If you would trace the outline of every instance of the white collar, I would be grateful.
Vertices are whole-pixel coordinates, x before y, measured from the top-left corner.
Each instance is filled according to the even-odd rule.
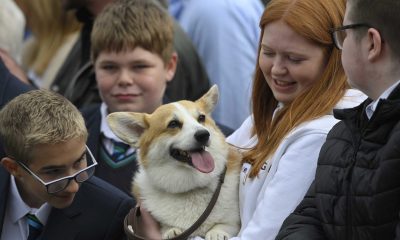
[[[110,128],[107,122],[106,118],[108,114],[107,107],[105,103],[103,102],[100,107],[101,119],[101,126],[100,130],[102,134],[103,133],[106,138],[111,139],[118,142],[124,142],[114,134]]]
[[[380,99],[387,99],[392,92],[400,82],[400,80],[399,80],[388,88],[375,100],[370,103],[366,108],[366,112],[368,119],[370,119],[375,111]]]
[[[31,213],[31,214],[35,214],[36,216],[40,221],[43,225],[46,225],[51,209],[51,207],[47,202],[43,204],[40,208],[32,208],[27,205],[22,199],[17,187],[14,176],[11,175],[10,186],[10,193],[8,201],[9,206],[8,204],[9,209],[8,210],[10,214],[11,220],[14,223],[18,222],[20,219],[24,218],[26,214]]]

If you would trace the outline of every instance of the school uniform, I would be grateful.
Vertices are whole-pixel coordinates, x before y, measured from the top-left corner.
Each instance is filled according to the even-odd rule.
[[[42,240],[50,240],[54,239],[61,240],[80,240],[97,239],[95,240],[106,239],[113,240],[124,239],[123,220],[125,216],[134,205],[133,199],[107,183],[96,177],[93,177],[82,184],[73,202],[69,207],[62,209],[51,208],[47,221],[40,238]],[[0,204],[0,237],[2,235],[5,213],[7,208],[10,203],[7,202],[10,190],[10,174],[2,167],[0,167]]]
[[[108,182],[117,187],[131,196],[131,188],[133,177],[138,168],[137,162],[136,149],[132,148],[126,148],[126,154],[119,159],[114,159],[112,155],[112,150],[114,146],[115,142],[122,143],[122,142],[118,137],[113,134],[106,121],[107,111],[107,106],[104,103],[96,105],[86,108],[82,111],[89,134],[87,142],[88,147],[89,147],[98,163],[96,167],[95,176],[96,176]]]
[[[123,222],[124,217],[135,204],[134,200],[122,192],[105,182],[95,177],[93,177],[82,184],[73,202],[69,207],[62,209],[51,208],[41,236],[41,240],[83,240],[94,239],[92,240],[108,239],[112,240],[119,239],[124,239]],[[34,89],[23,83],[11,74],[0,58],[0,109],[9,101],[20,94],[28,91]],[[8,200],[10,189],[11,175],[0,165],[0,237],[2,234],[6,210],[10,204]],[[2,143],[0,140],[0,158],[5,156]]]

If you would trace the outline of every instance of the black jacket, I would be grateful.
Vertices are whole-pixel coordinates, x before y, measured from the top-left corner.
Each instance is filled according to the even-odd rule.
[[[123,221],[125,216],[135,204],[134,200],[127,195],[105,182],[95,177],[93,177],[82,184],[72,203],[69,207],[62,209],[52,208],[46,224],[44,228],[40,239],[51,240],[113,240],[126,239],[123,228]],[[2,232],[6,209],[9,204],[7,202],[10,185],[10,176],[8,172],[0,166],[0,237]]]
[[[354,109],[347,109],[335,112],[335,117],[342,120],[329,133],[326,141],[321,150],[315,179],[304,199],[297,208],[285,221],[277,239],[338,239],[342,240],[395,239],[400,238],[399,217],[400,203],[400,88],[398,85],[386,101],[381,99],[370,121],[366,117],[365,108],[371,102],[370,98]]]
[[[1,58],[0,57],[0,110],[1,110],[3,106],[13,99],[15,97],[21,94],[33,89],[34,88],[22,82],[9,72]],[[1,137],[0,139],[0,161],[5,155],[3,143]]]
[[[102,144],[101,131],[101,118],[100,105],[93,105],[85,108],[82,112],[89,135],[87,141],[87,145],[92,152],[94,156],[98,163],[96,167],[95,175],[111,184],[128,194],[132,196],[131,186],[133,177],[138,168],[137,161],[133,161],[128,164],[115,168],[110,167],[101,157],[100,150]]]

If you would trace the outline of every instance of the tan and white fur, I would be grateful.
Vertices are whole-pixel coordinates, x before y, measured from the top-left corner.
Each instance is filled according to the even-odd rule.
[[[218,100],[218,86],[213,86],[204,96],[195,102],[183,101],[162,105],[151,114],[121,112],[113,113],[108,116],[108,122],[114,133],[124,141],[135,147],[139,148],[139,171],[135,176],[134,181],[133,194],[160,224],[163,239],[167,239],[178,235],[187,229],[196,221],[206,208],[218,184],[219,178],[226,165],[227,168],[225,179],[218,199],[211,213],[203,224],[191,235],[203,237],[208,240],[227,239],[234,236],[238,233],[240,225],[238,195],[238,186],[241,157],[237,150],[226,143],[224,136],[210,116]]]

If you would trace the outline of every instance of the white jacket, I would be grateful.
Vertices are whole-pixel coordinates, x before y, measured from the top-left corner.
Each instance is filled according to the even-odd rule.
[[[245,163],[242,167],[240,178],[239,197],[240,202],[241,228],[239,236],[231,239],[240,240],[255,240],[259,239],[266,240],[275,238],[285,218],[293,211],[303,198],[314,178],[320,149],[324,142],[329,131],[338,121],[330,114],[302,124],[290,132],[283,140],[276,151],[266,163],[257,177],[251,179],[247,177],[252,165]],[[250,115],[237,131],[228,137],[227,141],[236,146],[243,148],[248,148],[254,146],[258,140],[256,136],[251,137],[251,132],[253,125],[253,117]],[[343,98],[335,108],[350,108],[358,105],[367,97],[359,91],[355,90],[348,90]]]

